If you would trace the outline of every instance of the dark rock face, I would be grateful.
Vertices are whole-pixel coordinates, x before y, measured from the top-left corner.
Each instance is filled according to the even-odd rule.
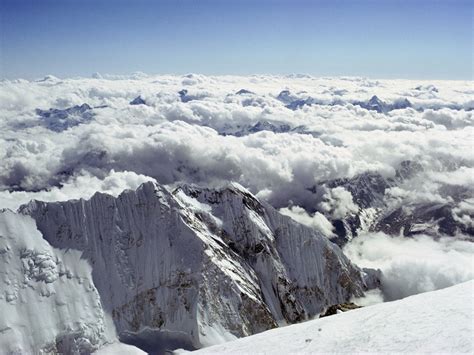
[[[387,113],[390,111],[398,109],[403,109],[412,107],[412,105],[408,99],[404,99],[399,101],[395,101],[394,103],[390,104],[385,102],[379,99],[375,94],[371,99],[365,102],[361,101],[354,102],[354,105],[357,105],[368,110],[375,111],[379,113]]]
[[[440,91],[433,85],[431,84],[424,86],[420,85],[414,88],[414,90],[421,91],[423,91],[437,93]]]
[[[207,97],[207,94],[189,94],[188,90],[187,89],[183,89],[178,92],[181,102],[186,103],[195,100],[199,100],[203,99]]]
[[[422,165],[419,163],[415,161],[406,160],[401,162],[399,167],[396,171],[396,178],[400,181],[402,181],[413,177],[424,170]]]
[[[343,105],[347,103],[339,99],[333,99],[329,102],[310,97],[303,97],[294,95],[288,90],[282,90],[276,98],[284,104],[286,108],[293,110],[299,109],[305,106],[318,105],[331,105],[329,106]],[[413,107],[410,101],[406,98],[397,100],[392,103],[386,103],[374,95],[367,101],[356,101],[351,104],[356,105],[368,110],[380,113],[385,114],[393,110],[404,109]]]
[[[144,99],[140,96],[138,96],[129,103],[131,105],[146,105],[146,103]]]
[[[423,172],[423,166],[415,161],[402,161],[393,178],[386,178],[377,173],[367,172],[348,179],[337,179],[324,182],[320,188],[329,188],[342,187],[351,193],[354,202],[360,209],[355,213],[350,213],[342,219],[331,219],[336,237],[331,240],[341,247],[350,239],[357,236],[363,227],[365,231],[376,232],[380,231],[390,235],[399,235],[412,236],[418,234],[426,234],[435,237],[442,235],[453,236],[460,233],[474,237],[474,228],[468,224],[464,224],[460,219],[455,217],[455,209],[457,204],[462,201],[471,198],[474,191],[465,186],[445,184],[439,188],[438,193],[445,198],[454,201],[450,203],[415,203],[393,206],[386,205],[386,190],[399,185]],[[316,194],[320,187],[315,186],[308,190]]]
[[[310,98],[306,99],[298,99],[291,102],[285,106],[287,108],[292,110],[296,110],[301,108],[306,105],[311,106],[309,105],[313,104],[313,100]]]
[[[386,179],[377,173],[372,172],[368,172],[356,176],[350,179],[338,179],[330,181],[327,186],[331,188],[338,187],[343,187],[351,193],[354,201],[359,207],[364,208],[373,207],[381,204],[385,193],[386,189],[392,186],[391,182]]]
[[[259,121],[253,125],[238,126],[238,130],[234,130],[220,134],[227,135],[231,135],[235,136],[240,137],[260,132],[265,131],[269,131],[275,133],[283,133],[292,132],[293,130],[291,126],[287,124],[284,124],[276,122],[263,121]]]
[[[340,247],[343,247],[347,242],[349,240],[358,235],[361,225],[361,220],[358,214],[352,214],[347,216],[343,219],[332,220],[332,224],[334,228],[334,232],[337,237],[331,239],[331,241]]]
[[[409,108],[413,107],[412,106],[411,102],[407,99],[406,98],[404,99],[399,101],[395,101],[391,106],[391,110],[404,109]]]
[[[56,132],[61,132],[68,129],[68,128],[76,126],[82,123],[89,122],[93,117],[92,107],[84,103],[85,104],[73,106],[69,108],[63,109],[56,109],[52,108],[48,110],[36,109],[36,113],[41,119],[44,125],[49,129]]]
[[[388,105],[384,102],[374,95],[368,102],[360,102],[359,105],[364,108],[368,110],[373,110],[378,112],[379,113],[385,113],[389,111],[389,105]]]
[[[345,303],[334,305],[333,305],[327,308],[327,310],[320,315],[319,318],[321,318],[337,314],[339,310],[341,312],[345,312],[356,309],[361,308],[363,308],[351,302],[347,302],[349,303]]]
[[[288,90],[283,90],[278,94],[277,99],[283,103],[288,105],[289,104],[295,100],[295,97],[291,95],[290,91]]]
[[[181,101],[184,102],[188,102],[192,100],[188,95],[188,90],[184,89],[183,89],[178,92],[178,96],[179,95]]]
[[[246,89],[242,89],[238,91],[234,94],[239,95],[254,95],[255,93]]]
[[[247,131],[251,132],[249,133],[254,133],[262,131],[271,131],[275,133],[283,133],[288,132],[292,129],[291,128],[288,124],[282,124],[278,125],[271,123],[267,121],[259,121]]]
[[[377,173],[367,172],[356,176],[350,179],[338,179],[330,181],[324,185],[330,188],[342,187],[351,193],[354,202],[359,208],[358,213],[350,213],[343,219],[337,219],[332,221],[337,237],[331,240],[338,245],[342,246],[353,237],[357,236],[359,230],[362,226],[362,215],[365,209],[372,208],[378,209],[384,207],[384,200],[385,190],[393,185],[391,181],[387,180]]]
[[[412,236],[418,234],[424,234],[431,235],[435,237],[441,234],[453,236],[460,232],[469,235],[474,236],[473,229],[465,226],[453,217],[453,206],[448,204],[432,203],[426,203],[424,204],[415,204],[400,207],[387,213],[379,219],[372,229],[375,231],[381,231],[387,234],[394,235],[402,234],[405,236]]]
[[[301,98],[292,94],[291,94],[289,90],[284,90],[280,92],[276,98],[284,104],[286,108],[293,110],[297,110],[305,105],[310,105],[313,103],[313,99],[308,97],[309,98]]]

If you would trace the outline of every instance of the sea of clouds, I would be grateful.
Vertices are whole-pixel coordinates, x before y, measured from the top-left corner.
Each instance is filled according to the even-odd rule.
[[[91,78],[61,79],[51,76],[36,81],[4,80],[0,83],[0,207],[14,209],[33,198],[51,201],[91,196],[96,190],[115,194],[149,180],[171,185],[183,182],[212,186],[237,181],[284,213],[333,237],[333,229],[329,219],[341,218],[357,209],[349,192],[341,187],[318,189],[313,188],[333,179],[350,178],[367,171],[376,172],[387,178],[393,177],[403,161],[415,161],[423,167],[422,172],[387,191],[387,202],[396,205],[431,202],[456,204],[453,213],[462,223],[472,226],[474,209],[474,155],[473,148],[474,126],[474,92],[471,81],[376,80],[362,78],[319,78],[303,75],[279,76],[262,75],[244,76],[207,76],[192,74],[181,76],[153,76],[138,73],[128,76],[103,76],[97,73]],[[424,248],[426,257],[440,255],[444,240],[415,243],[380,235],[376,238],[361,237],[365,246],[383,242],[385,247],[394,243],[399,248]],[[374,95],[390,105],[409,99],[411,107],[380,112],[364,108],[356,102],[367,102]],[[385,268],[387,279],[404,269],[393,263]],[[353,246],[358,252],[347,251],[357,260],[357,253],[372,253],[372,249]],[[445,186],[463,190],[462,197],[450,195]],[[405,291],[390,291],[394,298],[406,295]],[[472,248],[467,244],[466,248],[472,267]],[[64,110],[75,107],[78,111],[64,116]],[[138,96],[146,104],[130,105]],[[437,287],[447,282],[430,280]],[[291,106],[296,102],[308,103]]]
[[[430,236],[420,235],[410,238],[391,236],[380,233],[365,233],[355,238],[344,247],[344,252],[353,262],[362,267],[377,268],[382,271],[381,289],[385,300],[390,301],[402,298],[423,292],[431,291],[447,287],[470,280],[474,278],[474,242],[462,238],[442,237],[436,240]]]

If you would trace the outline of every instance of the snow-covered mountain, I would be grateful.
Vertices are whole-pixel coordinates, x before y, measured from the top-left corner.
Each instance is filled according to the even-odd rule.
[[[77,105],[64,109],[59,109],[53,108],[46,110],[36,109],[36,113],[41,119],[45,127],[53,131],[57,132],[61,132],[67,129],[92,120],[94,113],[93,115],[92,107],[85,103],[81,105]]]
[[[328,306],[346,301],[354,296],[361,296],[364,290],[377,284],[375,274],[368,270],[362,271],[350,263],[338,247],[313,229],[303,226],[284,216],[237,184],[231,184],[221,189],[207,189],[185,185],[171,192],[157,184],[151,182],[141,185],[136,191],[126,190],[118,198],[98,192],[91,199],[50,203],[33,201],[19,209],[21,213],[33,217],[44,238],[55,248],[80,251],[92,268],[93,287],[97,289],[104,312],[112,315],[118,333],[123,341],[139,345],[145,349],[166,345],[191,349],[261,332],[281,325],[310,319]]]
[[[354,102],[354,104],[366,109],[375,111],[379,113],[387,113],[393,110],[410,108],[413,106],[408,99],[404,98],[396,101],[390,104],[385,102],[380,99],[375,95],[371,97],[371,99],[365,102]]]
[[[472,212],[464,212],[464,217],[458,216],[459,204],[470,197],[473,193],[472,188],[460,185],[455,182],[446,182],[437,187],[440,195],[448,201],[395,201],[390,197],[390,192],[397,189],[401,186],[420,183],[415,179],[422,180],[423,167],[415,161],[401,161],[394,178],[387,178],[376,172],[366,172],[350,178],[337,179],[324,182],[310,189],[315,194],[321,194],[321,190],[325,191],[337,188],[348,191],[356,208],[342,217],[333,217],[326,215],[333,225],[336,236],[333,241],[341,246],[362,232],[383,232],[389,235],[398,236],[398,235],[411,236],[419,234],[426,234],[434,237],[464,235],[469,238],[474,236],[474,230],[471,222]]]
[[[362,308],[300,324],[272,330],[224,344],[206,348],[195,352],[199,354],[276,354],[357,353],[435,353],[439,354],[468,353],[474,352],[474,325],[473,321],[474,309],[472,299],[474,292],[474,280],[441,290],[416,295],[400,300]]]
[[[345,102],[338,97],[329,101],[319,100],[307,96],[307,93],[300,93],[297,95],[293,94],[288,90],[283,90],[277,95],[276,99],[282,102],[286,108],[293,110],[300,109],[306,105],[308,106],[315,105],[328,105],[332,106],[337,105],[344,105],[348,103],[359,106],[367,110],[386,114],[393,110],[411,108],[412,106],[411,102],[406,98],[397,100],[392,103],[386,103],[374,95],[368,101],[361,101]]]
[[[89,263],[81,258],[81,252],[73,249],[61,250],[51,247],[36,228],[34,220],[27,216],[20,215],[8,210],[0,211],[0,354],[35,354],[40,352],[69,354],[76,353],[89,353],[114,338],[113,333],[107,331],[107,316],[103,309],[99,294],[94,284]]]

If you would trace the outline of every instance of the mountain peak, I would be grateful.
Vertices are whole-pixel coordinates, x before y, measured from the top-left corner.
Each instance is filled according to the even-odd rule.
[[[371,104],[380,104],[384,102],[382,101],[375,95],[373,95],[369,101],[368,103]]]
[[[130,102],[129,104],[132,105],[146,105],[146,104],[145,100],[140,96],[142,95],[138,96],[131,101]]]
[[[163,337],[178,331],[190,335],[184,343],[199,347],[212,339],[205,337],[211,327],[218,326],[228,336],[244,336],[275,327],[279,322],[294,323],[316,315],[326,306],[343,302],[354,296],[360,296],[367,285],[361,270],[351,264],[338,247],[316,231],[292,221],[258,199],[240,184],[231,183],[220,189],[213,189],[184,185],[170,193],[164,186],[148,181],[134,191],[126,190],[118,197],[94,195],[91,199],[51,203],[31,203],[19,211],[33,217],[46,240],[55,248],[79,250],[92,266],[93,281],[100,295],[104,309],[111,314],[119,334],[130,334],[144,328],[152,329]]]

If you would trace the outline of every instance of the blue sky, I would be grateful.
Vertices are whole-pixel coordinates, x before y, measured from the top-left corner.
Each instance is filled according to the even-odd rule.
[[[305,73],[316,75],[352,75],[379,78],[452,79],[472,79],[473,65],[473,8],[469,1],[456,0],[436,1],[399,1],[335,0],[331,1],[227,0],[177,0],[169,1],[133,0],[0,0],[0,78],[35,78],[50,74],[58,76],[89,76],[94,72],[119,74],[140,71],[152,74],[169,73],[239,74],[270,73],[278,74]]]

